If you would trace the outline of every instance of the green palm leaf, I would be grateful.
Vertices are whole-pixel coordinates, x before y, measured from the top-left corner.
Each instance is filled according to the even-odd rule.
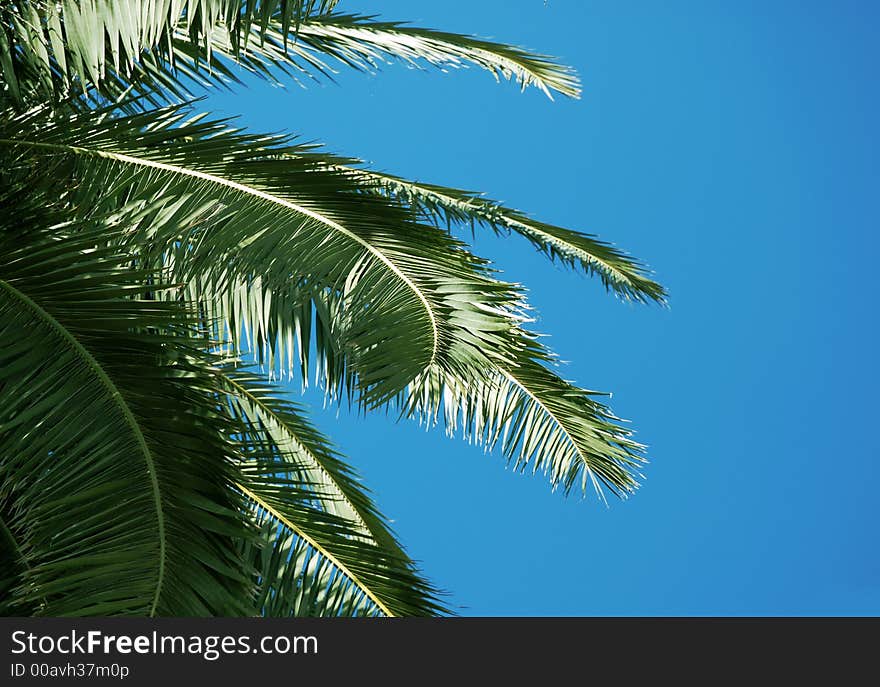
[[[167,614],[192,615],[246,613],[251,592],[248,570],[226,536],[249,537],[249,530],[238,515],[243,506],[233,497],[234,462],[225,445],[226,425],[217,419],[198,382],[205,375],[189,350],[188,337],[172,333],[187,326],[185,313],[177,305],[143,300],[145,275],[128,267],[128,257],[103,243],[107,230],[100,220],[78,221],[49,206],[22,206],[7,194],[0,223],[0,499],[6,529],[16,543],[25,568],[13,594],[15,607],[35,607],[43,615]]]
[[[557,260],[571,267],[579,267],[587,273],[599,276],[606,288],[623,298],[643,302],[648,301],[665,302],[666,290],[651,278],[641,263],[613,246],[591,235],[537,221],[519,211],[509,208],[480,194],[442,186],[414,182],[395,176],[339,163],[329,157],[328,163],[332,168],[348,172],[355,177],[365,193],[384,195],[395,198],[431,222],[441,225],[483,226],[498,234],[514,232],[523,236],[552,260]]]
[[[639,470],[644,461],[642,445],[632,440],[632,433],[595,397],[602,394],[581,389],[563,379],[545,365],[538,364],[532,356],[544,357],[548,364],[551,356],[531,341],[532,352],[514,366],[497,368],[489,379],[466,380],[433,371],[416,380],[400,401],[404,415],[432,424],[442,420],[450,437],[458,435],[490,451],[497,447],[515,469],[524,471],[528,468],[546,475],[554,488],[561,487],[566,494],[575,488],[585,494],[592,487],[600,498],[604,498],[603,488],[618,496],[627,496],[638,487]]]
[[[438,229],[412,222],[407,212],[381,198],[356,198],[344,175],[318,170],[285,157],[274,158],[276,140],[242,136],[207,123],[172,126],[180,116],[172,109],[118,119],[94,113],[53,118],[40,110],[0,123],[0,147],[34,161],[68,160],[78,180],[83,202],[112,204],[118,197],[168,197],[169,204],[143,224],[147,232],[132,237],[138,245],[155,244],[158,258],[167,262],[168,250],[176,249],[174,281],[197,278],[215,294],[225,291],[232,276],[247,281],[259,276],[271,287],[286,289],[295,286],[344,294],[342,317],[333,323],[348,365],[356,374],[361,400],[369,406],[387,401],[424,370],[434,365],[463,376],[479,374],[488,360],[503,359],[509,346],[504,335],[514,324],[507,313],[519,302],[519,295],[508,285],[489,278],[483,263]],[[166,235],[153,227],[166,223],[176,230]]]
[[[241,371],[227,368],[221,375],[221,385],[229,391],[228,402],[233,417],[238,421],[242,460],[238,487],[251,503],[250,514],[263,533],[262,545],[245,547],[259,572],[257,607],[276,615],[299,614],[306,587],[319,596],[322,603],[329,604],[320,614],[434,615],[443,610],[436,600],[436,591],[421,578],[413,562],[408,558],[367,494],[320,434],[306,421],[297,407],[278,398],[265,381]]]
[[[451,436],[458,435],[489,450],[497,448],[518,469],[545,473],[554,487],[561,486],[566,493],[578,486],[584,493],[592,487],[601,497],[603,487],[621,497],[637,489],[644,447],[632,439],[632,433],[598,398],[606,395],[581,389],[556,374],[552,356],[525,331],[517,332],[520,349],[513,362],[493,364],[486,376],[460,376],[435,368],[416,378],[394,402],[403,415],[431,424],[442,420]],[[250,331],[245,348],[265,353],[269,369],[292,375],[298,372],[306,383],[313,375],[333,400],[349,385],[340,353],[333,345],[334,318],[338,310],[332,298],[326,296],[318,307],[310,298],[276,299],[256,285],[234,289],[236,304],[217,307],[217,312],[235,311],[234,320]],[[310,355],[318,356],[310,371]],[[205,312],[215,312],[209,301]]]
[[[498,78],[516,79],[522,87],[535,86],[551,97],[554,90],[575,98],[580,92],[574,72],[555,63],[551,58],[494,42],[355,15],[326,14],[336,3],[276,2],[243,3],[229,0],[146,2],[95,0],[66,0],[58,5],[40,0],[19,0],[0,11],[0,74],[18,103],[95,89],[114,99],[131,86],[156,98],[184,98],[193,86],[230,83],[239,80],[231,68],[234,63],[263,78],[331,76],[333,69],[327,59],[360,70],[374,70],[381,59],[396,58],[412,64],[423,62],[440,67],[457,67],[472,64],[490,71]]]
[[[594,275],[623,299],[664,302],[665,292],[638,261],[596,237],[541,222],[475,193],[400,179],[274,136],[252,135],[168,102],[187,100],[192,89],[236,82],[243,69],[269,80],[331,77],[337,65],[372,71],[387,59],[447,68],[475,64],[501,78],[574,97],[580,92],[575,74],[546,57],[493,42],[354,15],[333,14],[333,0],[123,0],[15,0],[0,6],[0,613],[59,615],[131,614],[422,615],[446,612],[355,476],[296,406],[280,398],[268,382],[229,366],[229,358],[254,357],[273,373],[317,380],[331,399],[371,409],[386,406],[502,453],[515,469],[545,472],[554,488],[626,495],[636,489],[644,448],[597,397],[558,376],[553,358],[524,327],[526,307],[520,287],[505,283],[448,230],[454,225],[480,225],[496,233],[522,235],[550,258]]]
[[[489,71],[498,79],[515,79],[523,89],[530,86],[537,87],[552,99],[552,90],[574,98],[580,94],[579,83],[573,71],[556,63],[552,58],[514,47],[462,35],[409,26],[398,22],[379,21],[370,16],[332,14],[312,17],[302,22],[293,40],[277,21],[271,22],[267,30],[252,38],[251,46],[259,38],[261,45],[252,51],[274,67],[291,63],[300,71],[326,73],[329,69],[323,57],[329,56],[350,67],[363,71],[373,71],[384,59],[393,58],[416,66],[423,61],[435,67],[461,67],[472,64]]]
[[[325,557],[264,510],[255,507],[254,518],[262,533],[262,545],[248,547],[245,555],[250,555],[263,583],[260,587],[258,606],[262,615],[268,617],[334,617],[383,616],[381,608]]]
[[[352,531],[364,538],[378,543],[397,554],[403,553],[396,538],[353,472],[322,436],[304,417],[300,408],[278,396],[277,390],[263,379],[238,369],[227,369],[221,384],[228,389],[233,413],[248,429],[248,434],[271,443],[278,455],[287,456],[286,462],[292,472],[290,479],[301,487],[307,484],[314,492],[314,501],[333,516],[352,522]]]
[[[414,225],[402,211],[376,197],[366,198],[348,170],[328,169],[327,158],[289,149],[262,145],[272,139],[262,139],[254,154],[221,161],[222,167],[190,142],[199,139],[207,150],[232,150],[237,142],[252,144],[253,140],[201,134],[214,131],[209,124],[168,129],[154,123],[145,133],[146,144],[136,152],[155,162],[170,138],[181,142],[173,150],[190,165],[204,165],[224,183],[229,174],[284,200],[295,188],[297,204],[345,228],[357,228],[365,239],[382,241],[383,253],[408,279],[410,310],[403,310],[403,300],[385,301],[395,283],[384,280],[376,283],[380,288],[358,295],[359,307],[351,306],[352,284],[363,277],[329,271],[340,266],[344,251],[334,243],[327,271],[300,238],[280,263],[282,273],[273,273],[273,260],[282,254],[272,230],[253,236],[261,221],[246,213],[247,225],[215,224],[197,240],[180,241],[171,266],[174,281],[188,281],[187,297],[202,302],[207,317],[226,323],[216,334],[237,341],[242,331],[250,332],[259,355],[286,357],[289,367],[306,371],[313,341],[318,355],[320,381],[333,398],[356,387],[362,394],[360,400],[370,406],[389,402],[427,370],[431,381],[402,404],[406,412],[432,413],[443,404],[462,412],[469,419],[472,411],[459,397],[461,388],[498,397],[498,384],[506,385],[504,412],[494,417],[495,432],[503,434],[502,451],[520,466],[530,464],[547,472],[553,485],[606,487],[620,495],[635,489],[642,449],[611,413],[587,393],[562,380],[546,366],[550,357],[519,328],[515,316],[520,296],[508,286],[479,275],[476,261],[468,272],[449,257],[468,257],[462,250],[449,256],[452,243],[426,244],[439,233],[424,225]],[[183,201],[164,211],[163,222],[174,217],[173,226],[185,225],[204,212],[204,196],[194,205]],[[414,323],[433,333],[431,356],[414,354]],[[139,187],[138,196],[173,195],[163,175],[158,187]],[[99,151],[106,149],[98,126],[91,126],[89,144]],[[376,386],[374,368],[392,373],[391,383]],[[148,224],[154,238],[162,236],[155,215]],[[123,124],[148,120],[148,113],[123,120]],[[237,267],[229,262],[229,247],[235,247]],[[101,193],[113,196],[104,182]],[[329,246],[325,236],[318,245]],[[390,336],[399,327],[400,337]],[[369,348],[369,357],[358,353]]]

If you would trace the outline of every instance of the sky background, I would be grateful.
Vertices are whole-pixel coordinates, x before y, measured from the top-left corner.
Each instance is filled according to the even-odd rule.
[[[605,293],[599,282],[545,261],[522,239],[477,235],[475,251],[495,262],[508,280],[526,283],[538,317],[535,327],[566,363],[561,373],[589,388],[613,391],[613,411],[630,420],[651,455],[643,486],[630,500],[610,504],[552,493],[544,476],[508,471],[502,458],[413,424],[322,409],[319,395],[307,394],[315,419],[359,470],[409,550],[456,611],[465,615],[880,615],[880,552],[877,547],[879,454],[874,438],[878,387],[876,291],[880,189],[876,29],[880,8],[875,2],[770,2],[542,0],[341,1],[338,8],[501,40],[557,56],[578,70],[585,86],[583,99],[550,101],[535,89],[524,93],[474,68],[443,73],[389,65],[374,77],[344,70],[333,83],[281,90],[257,83],[232,95],[212,95],[206,104],[217,112],[238,113],[253,130],[292,131],[335,152],[360,157],[378,170],[484,192],[543,220],[597,234],[645,260],[671,292],[670,309],[621,303]]]

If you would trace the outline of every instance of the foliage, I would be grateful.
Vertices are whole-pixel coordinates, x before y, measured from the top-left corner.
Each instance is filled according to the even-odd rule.
[[[200,112],[192,96],[207,86],[235,87],[234,64],[268,80],[331,76],[332,63],[369,71],[383,58],[445,67],[472,64],[546,92],[578,96],[575,75],[550,58],[502,44],[334,11],[335,3],[208,0],[16,0],[0,7],[0,560],[0,613],[49,615],[430,615],[448,611],[408,556],[355,474],[294,403],[262,376],[267,371],[318,382],[332,401],[347,400],[365,410],[391,408],[502,452],[515,468],[545,471],[554,487],[625,495],[635,490],[643,449],[596,395],[558,377],[552,356],[526,327],[528,307],[520,288],[505,282],[452,233],[460,225],[522,235],[550,258],[599,277],[607,288],[626,300],[663,302],[665,293],[639,262],[593,236],[534,220],[478,194],[400,179],[281,136],[253,134]],[[247,360],[259,361],[263,373],[247,371]]]

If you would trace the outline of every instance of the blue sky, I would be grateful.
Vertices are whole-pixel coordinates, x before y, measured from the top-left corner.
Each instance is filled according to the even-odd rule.
[[[880,553],[877,546],[879,462],[873,437],[878,378],[875,288],[880,170],[878,166],[877,4],[869,2],[766,2],[578,0],[395,2],[342,0],[338,8],[502,40],[558,56],[578,70],[584,83],[583,99],[550,101],[473,69],[442,73],[389,65],[375,77],[344,71],[334,84],[280,90],[256,83],[246,92],[209,97],[209,108],[237,114],[254,130],[293,131],[338,153],[362,157],[378,170],[481,191],[544,220],[598,234],[647,261],[671,293],[670,309],[624,304],[605,294],[598,282],[546,262],[523,241],[478,235],[474,249],[503,269],[505,278],[526,284],[539,317],[535,326],[566,362],[563,375],[587,387],[612,391],[614,412],[630,420],[651,454],[644,484],[633,498],[609,505],[551,492],[544,477],[512,473],[499,456],[383,416],[363,418],[322,408],[319,396],[307,395],[317,421],[356,465],[413,556],[462,615],[804,615],[880,613]]]

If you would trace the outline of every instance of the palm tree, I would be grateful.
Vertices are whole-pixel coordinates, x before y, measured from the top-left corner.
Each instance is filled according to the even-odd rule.
[[[592,236],[537,221],[481,195],[389,176],[284,137],[250,133],[200,112],[192,97],[206,87],[235,87],[240,69],[270,80],[322,78],[338,63],[365,71],[390,58],[442,66],[476,65],[549,94],[579,95],[576,76],[550,58],[487,41],[334,12],[335,2],[210,0],[13,0],[0,7],[0,563],[0,613],[23,615],[421,615],[447,612],[436,591],[405,552],[353,471],[294,403],[267,380],[266,370],[320,385],[330,399],[370,411],[388,408],[500,451],[515,468],[545,472],[554,488],[626,495],[635,489],[644,451],[596,395],[560,378],[552,356],[526,328],[527,306],[519,287],[505,283],[450,232],[460,224],[524,237],[550,258],[596,276],[623,299],[663,302],[664,292],[638,261]]]

